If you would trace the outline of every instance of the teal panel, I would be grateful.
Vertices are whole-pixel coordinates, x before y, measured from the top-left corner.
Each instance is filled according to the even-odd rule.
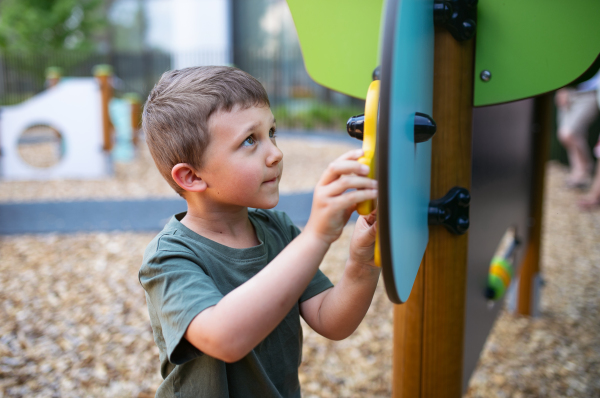
[[[111,153],[112,159],[121,162],[128,162],[134,159],[135,153],[135,149],[132,140],[131,103],[126,99],[112,98],[109,103],[109,112],[111,120],[115,130],[115,144]]]
[[[368,87],[372,79],[372,74],[378,63],[378,52],[381,16],[383,0],[287,0],[297,31],[307,72],[315,82],[332,89],[357,98],[365,99]]]
[[[384,271],[387,292],[391,299],[389,283],[394,283],[399,301],[404,302],[408,299],[428,242],[428,225],[427,214],[430,197],[431,153],[431,141],[415,144],[414,139],[414,119],[415,111],[432,115],[434,34],[433,23],[433,0],[404,0],[397,2],[393,44],[384,38],[385,46],[381,53],[392,51],[391,83],[389,93],[389,110],[379,115],[389,115],[387,138],[388,147],[378,149],[388,151],[388,178],[387,182],[389,227],[389,245],[391,264],[393,272],[393,281],[389,280],[389,273]],[[392,33],[386,27],[384,34]],[[382,260],[387,256],[382,251]],[[388,83],[382,79],[382,85]],[[382,264],[385,268],[390,264]]]
[[[575,80],[589,68],[600,53],[600,0],[546,0],[542,2],[533,0],[479,0],[476,42],[474,86],[474,106],[480,106],[512,101],[534,96],[560,88]],[[479,77],[483,70],[491,71],[491,79],[486,82]]]

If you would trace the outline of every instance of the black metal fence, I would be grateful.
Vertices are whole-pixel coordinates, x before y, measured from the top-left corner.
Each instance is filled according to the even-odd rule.
[[[145,99],[163,72],[175,68],[180,62],[198,65],[221,63],[224,58],[222,54],[202,53],[172,55],[164,52],[151,51],[136,53],[119,53],[105,54],[64,52],[31,56],[18,54],[0,55],[0,105],[10,105],[17,104],[45,90],[45,76],[47,67],[59,67],[64,77],[92,77],[93,66],[100,64],[110,64],[114,69],[116,95],[133,91]],[[286,128],[310,130],[318,129],[344,132],[346,120],[352,115],[363,113],[364,101],[349,97],[320,86],[312,81],[306,72],[299,49],[291,52],[264,53],[253,51],[237,51],[238,62],[237,66],[258,78],[267,90],[279,126]]]
[[[171,57],[167,54],[156,52],[149,52],[133,54],[124,53],[108,54],[66,52],[59,53],[32,55],[13,54],[9,55],[0,55],[0,105],[12,105],[23,101],[44,90],[45,86],[46,69],[51,66],[60,68],[63,76],[70,77],[91,77],[94,65],[108,64],[113,66],[116,79],[116,90],[123,92],[135,92],[140,95],[146,95],[163,72],[171,68]]]

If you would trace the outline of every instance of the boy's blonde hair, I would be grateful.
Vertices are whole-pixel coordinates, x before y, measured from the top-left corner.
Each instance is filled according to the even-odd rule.
[[[231,111],[236,105],[245,108],[256,106],[270,106],[267,94],[260,82],[247,73],[233,67],[221,66],[200,66],[165,72],[149,95],[143,111],[142,126],[150,152],[160,173],[178,194],[183,195],[184,190],[175,183],[171,176],[171,170],[177,163],[187,163],[196,170],[200,169],[204,151],[210,140],[208,122],[211,115],[219,111]]]

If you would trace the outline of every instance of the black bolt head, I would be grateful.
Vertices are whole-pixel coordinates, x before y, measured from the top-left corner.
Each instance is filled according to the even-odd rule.
[[[467,19],[462,22],[462,30],[461,35],[463,36],[464,40],[468,40],[472,38],[475,34],[476,28],[476,23],[471,19]]]
[[[460,192],[458,195],[458,202],[459,206],[465,207],[469,205],[471,198],[469,193],[467,192]]]
[[[372,74],[372,79],[373,81],[377,80],[381,80],[381,66],[377,66],[374,70]]]
[[[469,227],[470,223],[468,219],[461,217],[457,219],[457,221],[456,225],[457,229],[461,234],[467,231]]]

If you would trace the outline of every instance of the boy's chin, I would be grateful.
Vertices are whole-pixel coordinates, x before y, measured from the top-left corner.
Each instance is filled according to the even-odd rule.
[[[270,198],[269,200],[265,200],[258,203],[254,206],[249,206],[259,209],[271,209],[277,206],[277,205],[279,201],[279,194],[277,193],[276,197]]]

